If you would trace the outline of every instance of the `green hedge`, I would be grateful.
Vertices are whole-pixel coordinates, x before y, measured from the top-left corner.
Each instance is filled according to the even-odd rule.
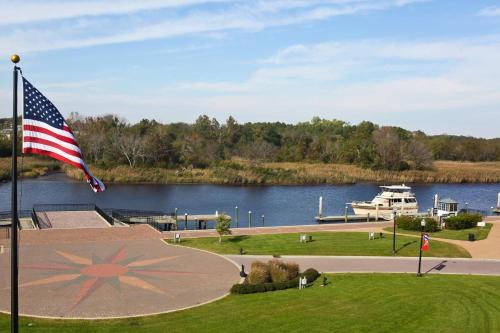
[[[422,218],[418,217],[406,216],[404,215],[396,217],[396,223],[399,228],[406,230],[421,231],[421,222]],[[435,232],[440,231],[437,221],[432,218],[425,218],[426,224],[424,228],[424,232]]]
[[[309,284],[314,281],[321,275],[318,271],[312,268],[309,268],[298,276],[293,279],[283,282],[277,282],[256,284],[252,284],[246,283],[233,285],[230,291],[233,294],[246,294],[264,292],[270,291],[281,290],[292,288],[298,288],[299,278],[305,276]]]
[[[445,220],[445,224],[447,229],[458,230],[467,229],[476,227],[478,222],[482,221],[482,214],[470,214],[464,213],[462,214],[458,214],[457,216],[453,216],[449,217]]]

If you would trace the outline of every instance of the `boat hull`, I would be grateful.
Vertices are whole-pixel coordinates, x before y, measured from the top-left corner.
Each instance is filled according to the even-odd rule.
[[[355,215],[361,215],[366,216],[369,214],[376,217],[378,215],[379,218],[383,218],[387,219],[391,217],[392,212],[395,211],[399,215],[418,215],[418,207],[387,207],[379,206],[378,209],[374,205],[364,204],[352,204],[352,205]]]

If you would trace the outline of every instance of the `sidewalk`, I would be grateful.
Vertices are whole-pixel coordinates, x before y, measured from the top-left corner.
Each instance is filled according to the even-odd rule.
[[[234,228],[231,229],[233,235],[249,235],[270,234],[293,233],[321,232],[324,231],[333,232],[337,231],[348,232],[382,232],[385,227],[392,226],[392,222],[357,222],[355,223],[346,223],[324,224],[289,226],[263,227],[254,227],[250,228],[246,227]],[[217,237],[218,235],[214,229],[208,229],[204,230],[189,230],[167,231],[161,233],[167,238],[174,238],[175,233],[179,233],[181,237],[188,238],[211,237]]]
[[[282,256],[278,259],[285,261],[292,261],[298,264],[302,270],[309,268],[314,268],[321,272],[338,273],[412,273],[416,274],[418,267],[418,257],[389,257],[321,256]],[[500,276],[500,260],[486,260],[449,258],[429,258],[423,257],[421,273],[492,275]],[[267,261],[275,258],[268,256],[227,255],[226,257],[241,265],[245,265],[245,270],[248,274],[252,262],[257,261]]]

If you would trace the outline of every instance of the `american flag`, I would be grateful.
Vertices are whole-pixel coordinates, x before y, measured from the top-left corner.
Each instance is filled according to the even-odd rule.
[[[105,185],[91,174],[83,159],[81,151],[71,130],[55,106],[26,79],[23,76],[24,113],[23,111],[23,152],[26,154],[30,153],[35,154],[46,155],[73,166],[82,170],[87,181],[95,192],[101,192],[106,189]]]
[[[422,236],[423,238],[422,251],[427,251],[429,248],[429,239],[430,239],[428,234],[426,233]]]

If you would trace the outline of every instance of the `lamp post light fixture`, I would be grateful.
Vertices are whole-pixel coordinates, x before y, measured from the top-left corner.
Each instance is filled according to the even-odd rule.
[[[468,213],[468,202],[465,202],[465,208],[467,215]]]
[[[348,207],[346,204],[345,209],[345,215],[344,213],[345,223],[349,222],[348,221]]]
[[[265,224],[265,215],[263,215],[261,216],[262,220],[262,226],[266,225]]]
[[[188,218],[188,214],[186,213],[184,214],[185,220],[185,230],[189,229],[187,228]]]
[[[251,227],[252,211],[249,211],[248,214],[248,227],[251,228]]]
[[[391,218],[393,222],[393,255],[396,255],[396,213],[394,210],[391,214]]]
[[[421,271],[422,251],[423,239],[424,230],[426,223],[425,219],[422,219],[421,222],[421,233],[420,242],[419,257],[419,261],[418,268],[417,277],[421,277],[422,276]]]

